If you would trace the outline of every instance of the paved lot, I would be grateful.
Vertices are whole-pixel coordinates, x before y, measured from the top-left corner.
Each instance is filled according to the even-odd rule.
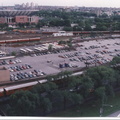
[[[18,58],[22,61],[22,63],[6,65],[4,66],[9,67],[19,65],[29,64],[33,67],[30,69],[22,70],[22,72],[28,72],[34,70],[34,69],[43,71],[44,72],[47,74],[52,74],[57,73],[63,70],[68,70],[73,68],[72,67],[86,67],[85,62],[88,62],[89,64],[89,66],[101,65],[102,64],[110,61],[116,54],[120,54],[120,40],[118,39],[110,39],[108,40],[102,40],[85,42],[75,43],[80,45],[78,46],[80,47],[76,47],[76,51],[67,51],[63,50],[59,53],[55,54],[55,53],[43,55],[36,56],[30,57],[32,56],[26,56]],[[20,49],[21,48],[25,48],[27,47],[25,46],[22,47],[14,48],[11,47],[1,48],[2,50],[6,49],[8,52],[15,51],[13,50],[19,51]],[[59,68],[59,64],[65,64],[63,63],[68,63],[71,67],[71,68]],[[26,48],[28,48],[32,49],[33,50],[35,46],[30,46]],[[18,72],[11,72],[11,74],[16,74],[21,71],[16,71]],[[39,47],[39,45],[36,45],[36,47]],[[117,51],[114,50],[116,49]],[[95,63],[96,61],[96,65]]]

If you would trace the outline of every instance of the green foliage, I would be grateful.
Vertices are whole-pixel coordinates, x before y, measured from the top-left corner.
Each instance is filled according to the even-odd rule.
[[[80,26],[74,26],[73,29],[73,31],[82,31],[82,27]]]
[[[110,63],[112,65],[120,64],[120,57],[114,57]]]
[[[71,96],[73,104],[79,105],[83,103],[83,96],[79,94],[75,93],[72,93]]]
[[[65,31],[73,31],[73,28],[71,27],[66,27],[66,26],[62,29]]]
[[[71,76],[72,73],[68,71],[61,72],[56,75],[52,75],[48,76],[47,77],[48,82],[43,84],[38,84],[35,86],[29,91],[21,91],[17,92],[10,97],[10,104],[8,107],[8,115],[23,116],[27,115],[26,116],[32,115],[36,112],[34,111],[37,110],[44,115],[52,111],[53,110],[59,110],[59,108],[61,108],[65,109],[69,106],[82,104],[86,99],[92,96],[97,97],[95,98],[100,99],[101,103],[99,104],[103,104],[107,102],[108,98],[109,95],[114,96],[114,89],[117,85],[119,88],[120,82],[120,76],[119,71],[115,71],[115,70],[109,67],[101,66],[97,67],[94,67],[90,68],[81,76]],[[119,58],[114,58],[117,63],[119,62]]]
[[[85,89],[86,90],[89,92],[90,89],[94,88],[94,84],[90,77],[88,76],[84,76],[81,81],[83,86]]]
[[[4,23],[6,24],[0,24],[0,29],[2,30],[6,30],[4,29],[8,28],[8,24]]]
[[[37,95],[38,94],[32,94],[31,92],[27,91],[19,91],[14,94],[10,96],[10,106],[8,110],[8,115],[21,116],[32,115],[36,107],[36,105],[40,104],[38,103],[39,99]]]
[[[110,95],[114,96],[113,83],[117,82],[116,81],[115,75],[115,71],[112,69],[108,67],[102,66],[98,66],[100,67],[96,67],[88,69],[86,73],[85,72],[85,77],[88,76],[89,76],[92,81],[91,83],[93,84],[88,84],[87,83],[87,81],[84,81],[86,86],[86,84],[88,85],[86,87],[88,88],[89,85],[93,85],[95,95],[100,99],[101,99],[103,105],[104,102],[106,102],[108,96]],[[88,80],[90,81],[89,78]]]
[[[66,44],[66,41],[62,41],[62,40],[58,42],[59,45],[64,44]]]
[[[98,87],[95,91],[96,95],[101,98],[104,98],[102,97],[106,95],[105,92],[105,86],[100,86],[102,87]]]
[[[115,78],[114,74],[115,76],[114,71],[114,70],[108,67],[102,66],[98,66],[100,67],[96,67],[88,69],[85,75],[89,76],[92,80],[93,82],[94,80],[95,87],[97,87],[103,85],[110,84],[115,81],[114,76]]]
[[[16,56],[16,52],[14,50],[11,54],[12,56]]]
[[[61,101],[62,103],[63,99],[63,95],[61,91],[59,90],[55,90],[53,91],[52,91],[49,97],[51,101],[55,101],[57,105],[60,104]]]
[[[47,113],[51,111],[52,109],[52,104],[50,100],[48,99],[50,98],[43,98],[42,105],[41,103],[41,108],[42,108],[44,113]]]
[[[69,84],[68,83],[68,88],[77,90],[78,88],[79,90],[79,86],[80,86],[82,82],[81,78],[78,78],[74,76],[75,77],[71,76],[73,77],[70,77]]]
[[[52,51],[53,49],[53,45],[51,44],[49,44],[48,49],[48,51]]]
[[[45,92],[49,93],[49,92],[58,88],[58,87],[55,83],[51,82],[47,82],[49,83],[42,84],[38,84],[32,88],[31,92],[33,93],[37,93],[40,94]]]

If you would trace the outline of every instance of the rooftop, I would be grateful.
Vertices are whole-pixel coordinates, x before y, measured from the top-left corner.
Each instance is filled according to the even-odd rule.
[[[11,17],[23,15],[29,15],[34,14],[32,13],[39,11],[37,10],[0,10],[0,17],[6,17],[4,16],[9,17]]]

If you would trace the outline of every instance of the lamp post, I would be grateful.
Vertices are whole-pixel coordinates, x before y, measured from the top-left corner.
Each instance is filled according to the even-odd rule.
[[[106,104],[102,104],[102,107],[100,109],[100,117],[102,117],[104,110],[104,106],[114,107],[113,106],[113,105]]]

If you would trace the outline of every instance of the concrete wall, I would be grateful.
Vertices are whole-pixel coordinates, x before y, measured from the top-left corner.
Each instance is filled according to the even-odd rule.
[[[5,67],[0,67],[0,82],[10,81],[10,71],[4,68]]]

